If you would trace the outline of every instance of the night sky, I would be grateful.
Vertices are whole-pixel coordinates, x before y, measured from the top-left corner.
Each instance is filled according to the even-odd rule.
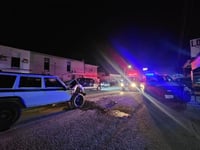
[[[48,3],[44,4],[24,4],[14,3],[1,6],[0,44],[2,45],[54,55],[81,60],[83,60],[87,63],[103,66],[109,66],[101,55],[103,54],[112,60],[112,56],[107,53],[111,51],[129,63],[140,68],[147,67],[153,70],[164,72],[169,72],[182,71],[181,67],[190,56],[189,39],[200,38],[200,21],[199,4],[198,0],[160,1],[143,1],[137,2],[133,1],[105,1],[77,1],[67,2],[63,4]]]

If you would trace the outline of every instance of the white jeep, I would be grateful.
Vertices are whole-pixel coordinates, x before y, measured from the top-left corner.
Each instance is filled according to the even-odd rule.
[[[21,114],[21,110],[23,109],[42,106],[54,104],[58,103],[69,102],[73,108],[79,108],[83,106],[85,101],[84,98],[84,89],[78,86],[72,91],[68,88],[66,86],[57,76],[49,75],[36,74],[18,73],[4,72],[0,72],[0,132],[10,128],[12,124],[14,124],[19,118]]]

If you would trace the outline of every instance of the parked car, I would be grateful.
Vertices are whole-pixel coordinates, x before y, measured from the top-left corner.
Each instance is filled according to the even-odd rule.
[[[101,87],[110,87],[112,85],[109,83],[110,82],[104,81],[100,83]]]
[[[124,79],[120,81],[120,86],[123,91],[128,90],[134,91],[132,90],[137,91],[140,89],[140,81],[135,77],[126,77],[128,78],[124,78]]]
[[[169,75],[153,74],[147,74],[146,77],[144,85],[144,90],[145,92],[150,94],[159,99],[170,99],[177,100],[184,103],[190,101],[190,93],[185,90],[185,86],[184,85],[177,82],[172,79]]]
[[[66,86],[57,76],[37,74],[19,73],[4,72],[0,72],[0,128],[0,132],[7,129],[18,120],[21,114],[21,110],[23,109],[42,106],[53,104],[66,102],[70,103],[73,108],[81,108],[84,104],[84,95],[80,91],[78,86],[71,92]]]
[[[192,81],[190,77],[182,77],[180,78],[176,78],[175,81],[179,83],[180,84],[181,84],[185,87],[185,91],[189,91],[187,92],[192,93],[193,88],[192,85]]]
[[[84,89],[88,90],[87,89],[91,90],[95,89],[93,90],[100,90],[100,83],[99,83],[93,79],[91,78],[79,78],[75,79],[84,87]]]

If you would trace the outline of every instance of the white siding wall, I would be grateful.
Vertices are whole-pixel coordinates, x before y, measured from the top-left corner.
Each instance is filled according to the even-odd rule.
[[[0,70],[4,71],[21,72],[25,72],[23,73],[30,72],[30,52],[28,51],[15,48],[4,46],[0,46],[0,58],[1,56],[5,56],[4,58],[6,57],[6,59],[5,59],[0,60]],[[17,68],[11,67],[11,63],[12,57],[16,57],[20,58],[20,64],[19,68]]]
[[[72,60],[71,62],[72,72],[75,74],[82,74],[83,76],[84,72],[84,62],[82,61]]]
[[[13,48],[5,46],[0,46],[0,59],[1,57],[2,56],[6,56],[6,61],[3,57],[0,61],[0,70],[5,71],[26,72],[44,74],[50,74],[59,76],[61,79],[65,80],[69,80],[73,77],[77,78],[80,77],[90,77],[96,79],[97,79],[97,68],[98,66],[87,64],[86,64],[82,61],[60,57],[55,56],[41,53],[23,50],[15,48]],[[11,68],[11,59],[12,57],[16,57],[20,58],[20,67],[18,68]],[[49,67],[49,71],[44,70],[44,58],[49,58],[50,62]],[[71,71],[67,71],[67,62],[71,62]],[[25,58],[26,62],[22,62]]]
[[[88,77],[95,79],[96,81],[97,79],[97,70],[98,66],[93,65],[89,64],[85,64],[85,75],[83,76]]]
[[[76,78],[85,76],[88,77],[97,78],[97,66],[94,65],[84,64],[84,61],[80,61],[72,59],[68,59],[66,58],[49,55],[44,54],[35,52],[31,52],[31,69],[33,73],[43,73],[56,75],[60,77],[61,79],[65,80],[69,80],[74,77]],[[46,72],[44,69],[44,58],[49,58],[50,60],[50,65],[49,72]],[[67,62],[70,62],[71,64],[71,71],[68,72],[67,69]]]
[[[40,73],[44,74],[43,73],[55,75],[60,76],[67,73],[67,60],[66,58],[58,57],[50,55],[40,53],[32,52],[31,53],[31,69],[33,73]],[[49,67],[49,71],[45,70],[44,67],[44,60],[45,58],[49,58],[50,62]]]
[[[30,61],[31,61],[30,68],[32,73],[41,73],[39,74],[44,73],[44,69],[42,68],[44,68],[43,63],[44,65],[44,59],[43,55],[42,55],[38,53],[31,52]]]

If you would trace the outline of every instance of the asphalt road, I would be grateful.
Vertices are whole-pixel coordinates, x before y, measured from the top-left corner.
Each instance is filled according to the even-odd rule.
[[[18,122],[9,130],[0,134],[0,150],[23,149],[60,149],[84,149],[90,150],[97,149],[122,149],[167,150],[175,150],[179,149],[184,150],[200,150],[200,116],[199,118],[200,111],[199,107],[195,105],[189,104],[186,105],[174,103],[169,101],[159,101],[144,93],[136,92],[122,92],[116,89],[92,92],[86,96],[87,103],[83,109],[63,110],[64,106],[57,106],[26,111]]]

